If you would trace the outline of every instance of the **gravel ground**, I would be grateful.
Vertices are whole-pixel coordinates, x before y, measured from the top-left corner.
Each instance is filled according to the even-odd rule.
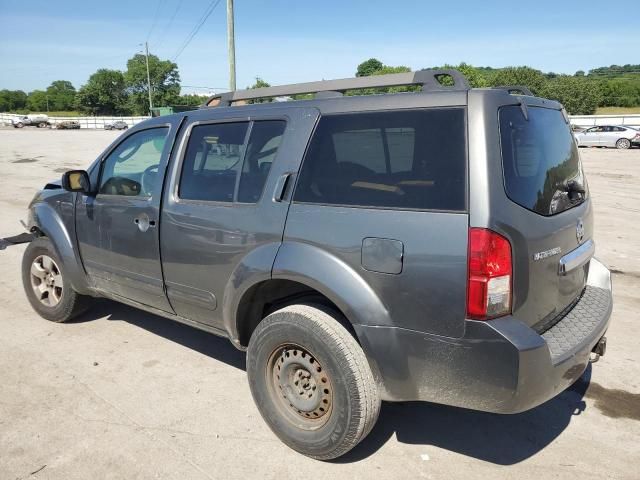
[[[290,451],[267,429],[252,401],[244,372],[245,356],[224,339],[108,301],[97,301],[94,309],[75,323],[59,325],[44,321],[31,310],[22,291],[19,269],[23,246],[12,247],[0,253],[0,295],[0,479],[35,478],[63,479],[116,478],[244,479],[249,478],[396,478],[484,478],[531,479],[550,478],[637,479],[640,462],[640,364],[638,353],[640,291],[640,150],[581,150],[595,207],[597,256],[614,271],[615,305],[607,355],[591,367],[574,387],[532,411],[512,416],[500,416],[429,404],[384,404],[379,422],[369,437],[347,456],[333,463],[319,463]],[[18,220],[25,218],[26,205],[37,189],[66,169],[86,166],[120,132],[0,129],[0,238],[22,232]]]

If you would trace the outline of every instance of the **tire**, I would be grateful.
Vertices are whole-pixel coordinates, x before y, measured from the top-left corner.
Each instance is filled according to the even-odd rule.
[[[23,286],[27,297],[33,309],[42,317],[53,322],[61,323],[71,320],[88,309],[90,297],[81,295],[74,291],[66,276],[63,264],[49,239],[45,237],[38,237],[30,243],[24,253],[22,263],[22,272]],[[36,283],[44,285],[37,295],[36,291]],[[53,276],[45,278],[47,270],[51,272]],[[51,279],[52,285],[47,284]],[[48,266],[48,259],[52,261]]]
[[[46,123],[42,122],[40,123],[38,123],[37,127],[40,128],[44,128],[48,125]]]
[[[16,124],[16,128],[23,128],[24,126],[25,125],[21,122],[19,122]]]
[[[251,337],[247,353],[247,371],[252,395],[261,415],[272,430],[286,445],[303,454],[319,460],[330,460],[341,456],[353,448],[371,431],[377,420],[380,408],[380,399],[378,389],[365,355],[358,343],[345,327],[339,323],[339,314],[320,305],[298,304],[285,307],[270,314],[260,323]]]
[[[629,149],[631,146],[631,141],[625,138],[620,138],[616,143],[616,148],[619,149]]]

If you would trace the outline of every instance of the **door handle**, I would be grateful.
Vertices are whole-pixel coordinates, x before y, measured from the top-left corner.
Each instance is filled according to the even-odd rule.
[[[274,192],[273,200],[276,202],[282,202],[285,195],[290,178],[292,174],[290,173],[284,173],[278,180],[275,187]]]
[[[156,221],[150,219],[146,213],[143,213],[134,218],[134,222],[137,226],[141,232],[146,232],[150,228],[154,228],[156,225]]]

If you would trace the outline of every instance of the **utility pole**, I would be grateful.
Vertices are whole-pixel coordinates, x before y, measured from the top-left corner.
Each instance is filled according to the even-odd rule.
[[[146,61],[147,79],[148,85],[149,107],[149,114],[152,115],[153,104],[152,97],[152,89],[150,79],[149,61],[149,57],[148,42],[145,42],[145,55]]]
[[[227,27],[228,49],[230,80],[230,91],[236,91],[236,76],[235,53],[234,24],[233,0],[227,0]]]

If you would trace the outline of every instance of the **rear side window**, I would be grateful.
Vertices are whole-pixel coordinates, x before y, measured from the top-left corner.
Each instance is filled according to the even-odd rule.
[[[466,158],[465,111],[461,108],[448,108],[357,113],[325,116],[321,119],[308,149],[294,196],[294,201],[320,204],[391,208],[460,211],[465,211]]]
[[[523,207],[545,216],[557,214],[583,202],[586,194],[577,193],[576,189],[583,189],[585,182],[576,144],[570,129],[560,111],[538,107],[528,107],[528,121],[519,106],[507,106],[500,109],[499,116],[505,190],[510,199]]]
[[[256,203],[260,198],[267,178],[283,136],[286,125],[284,120],[254,121],[251,131],[241,175],[238,193],[238,202],[247,203]]]
[[[208,201],[232,202],[234,194],[237,176],[241,168],[244,151],[244,143],[249,122],[229,123],[198,125],[191,130],[182,168],[178,194],[181,199]]]

